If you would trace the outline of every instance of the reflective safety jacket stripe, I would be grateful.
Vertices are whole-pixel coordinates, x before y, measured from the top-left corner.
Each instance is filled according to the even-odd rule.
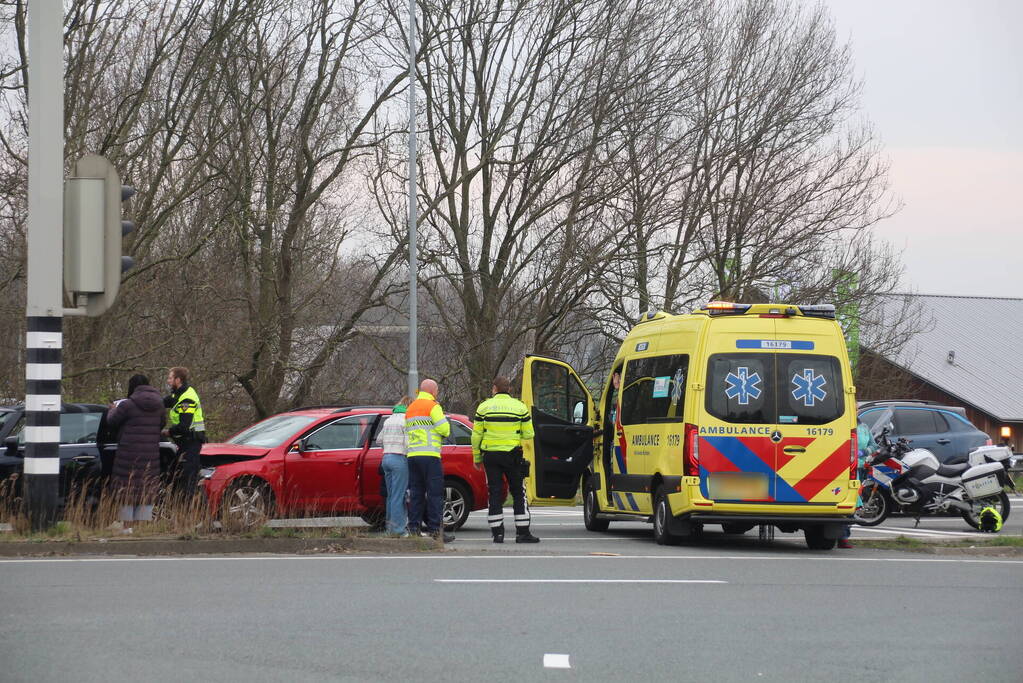
[[[420,391],[416,399],[408,406],[405,416],[405,428],[408,440],[407,457],[428,456],[440,457],[443,439],[450,434],[450,426],[440,405],[429,392]]]
[[[197,393],[193,387],[189,386],[177,398],[175,405],[171,409],[169,415],[169,423],[171,427],[178,425],[182,414],[191,413],[192,417],[191,430],[198,432],[205,431],[204,417],[199,397]]]
[[[525,404],[505,393],[499,393],[479,404],[474,417],[474,425],[471,439],[474,461],[480,462],[483,451],[494,451],[507,452],[521,446],[522,440],[533,439],[534,433],[529,411]]]

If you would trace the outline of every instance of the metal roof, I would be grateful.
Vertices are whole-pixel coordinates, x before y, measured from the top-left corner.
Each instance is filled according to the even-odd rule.
[[[897,318],[905,303],[920,311],[923,329],[914,334],[898,353],[887,359],[918,377],[999,420],[1008,422],[1023,421],[1023,298],[968,297],[912,294],[894,294],[882,298],[884,324],[899,324]],[[869,340],[863,343],[870,349]]]

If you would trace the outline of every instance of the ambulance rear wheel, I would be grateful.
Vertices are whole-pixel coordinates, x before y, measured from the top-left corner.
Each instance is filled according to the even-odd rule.
[[[655,495],[653,522],[654,530],[654,538],[657,544],[662,545],[677,545],[681,539],[676,535],[669,531],[668,525],[672,515],[669,502],[663,488],[659,488]]]
[[[600,532],[607,531],[609,524],[608,520],[598,518],[599,508],[596,491],[591,484],[587,484],[584,494],[584,524],[586,529],[590,531]]]

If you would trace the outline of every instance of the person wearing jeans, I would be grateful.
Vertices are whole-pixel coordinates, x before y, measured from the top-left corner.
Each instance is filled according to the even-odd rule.
[[[407,438],[405,430],[405,415],[409,399],[404,396],[383,423],[379,437],[383,453],[382,466],[387,494],[386,503],[386,528],[388,533],[400,536],[408,536],[405,497],[408,486],[409,474],[407,458]]]

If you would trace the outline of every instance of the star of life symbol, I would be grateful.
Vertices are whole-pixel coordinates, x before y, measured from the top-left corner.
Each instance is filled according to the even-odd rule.
[[[726,389],[725,393],[728,399],[736,399],[740,405],[748,405],[750,398],[756,400],[761,394],[760,385],[762,381],[758,373],[754,372],[751,376],[747,367],[737,367],[737,373],[730,373],[725,377]]]
[[[811,369],[804,369],[801,374],[798,373],[793,376],[792,383],[795,387],[792,393],[793,398],[798,401],[802,401],[803,405],[809,407],[814,407],[817,401],[822,401],[827,397],[827,393],[823,388],[826,383],[826,380],[823,375],[818,375]]]
[[[680,367],[676,371],[672,380],[671,399],[671,404],[677,404],[681,398],[683,390],[684,375]]]

